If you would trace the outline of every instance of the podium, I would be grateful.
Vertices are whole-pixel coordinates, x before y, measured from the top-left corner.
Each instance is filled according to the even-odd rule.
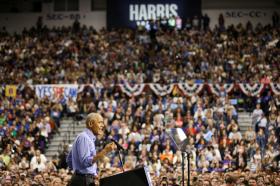
[[[142,186],[153,186],[152,183],[149,172],[146,167],[141,167],[143,168],[139,168],[128,171],[111,176],[100,179],[100,186]]]

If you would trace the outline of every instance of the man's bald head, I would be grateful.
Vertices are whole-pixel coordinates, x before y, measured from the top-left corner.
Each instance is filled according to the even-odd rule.
[[[88,127],[90,123],[90,122],[95,121],[99,118],[103,118],[102,117],[99,113],[91,113],[87,115],[86,120],[86,126]]]
[[[102,135],[104,134],[103,130],[104,128],[104,124],[103,117],[98,113],[91,113],[87,115],[86,120],[86,127],[92,131],[95,135]]]

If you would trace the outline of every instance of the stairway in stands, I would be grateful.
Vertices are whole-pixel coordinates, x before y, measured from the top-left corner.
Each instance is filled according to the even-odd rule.
[[[65,118],[61,121],[61,125],[59,129],[59,133],[56,133],[50,143],[48,149],[47,149],[45,154],[49,160],[54,155],[58,155],[61,150],[62,152],[64,145],[68,145],[73,143],[74,140],[78,133],[79,133],[85,129],[85,121],[82,121],[78,122],[71,118]]]
[[[248,127],[252,126],[252,118],[250,114],[251,113],[245,112],[239,112],[238,115],[238,121],[240,129],[241,132],[244,137],[244,133],[248,130]]]

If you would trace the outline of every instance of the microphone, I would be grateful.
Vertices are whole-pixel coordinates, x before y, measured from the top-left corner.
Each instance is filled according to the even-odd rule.
[[[118,149],[118,150],[122,150],[125,151],[125,150],[115,139],[111,138],[108,138],[113,142],[114,142]]]

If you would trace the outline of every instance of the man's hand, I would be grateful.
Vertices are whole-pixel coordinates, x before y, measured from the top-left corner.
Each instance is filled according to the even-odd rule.
[[[104,158],[104,157],[107,153],[111,152],[117,148],[115,144],[112,142],[108,144],[107,144],[103,150],[96,154],[97,155],[93,158],[93,162],[95,162],[103,158]]]
[[[107,144],[104,149],[106,152],[107,153],[114,151],[117,147],[112,141],[111,143]]]

